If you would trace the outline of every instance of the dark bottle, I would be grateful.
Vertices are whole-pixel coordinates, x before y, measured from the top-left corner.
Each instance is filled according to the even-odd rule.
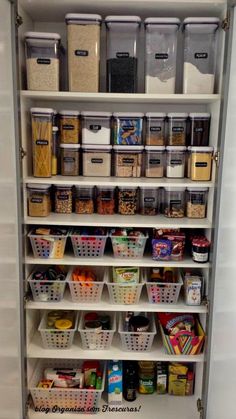
[[[137,366],[136,362],[132,361],[127,361],[123,363],[123,396],[126,401],[132,402],[136,400],[137,377]]]

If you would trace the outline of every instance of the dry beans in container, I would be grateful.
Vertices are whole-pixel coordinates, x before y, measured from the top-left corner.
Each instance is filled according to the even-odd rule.
[[[119,145],[142,145],[142,139],[143,121],[144,113],[113,113],[114,120],[113,125],[113,136],[114,144]]]
[[[144,146],[114,146],[113,148],[115,152],[114,157],[114,169],[116,177],[140,177],[142,169],[142,158]]]
[[[60,114],[60,142],[63,144],[77,144],[79,141],[79,112],[75,111],[61,111]]]
[[[90,214],[94,213],[94,188],[91,186],[85,187],[81,186],[77,186],[76,189],[75,208],[75,212],[78,214]]]
[[[167,146],[166,149],[167,153],[166,154],[166,177],[169,178],[183,178],[185,174],[185,161],[186,147],[171,146]]]
[[[60,39],[60,35],[55,33],[33,32],[28,32],[25,34],[26,54],[27,87],[30,90],[59,91],[59,57]]]
[[[115,188],[113,187],[98,187],[97,190],[97,212],[98,214],[107,215],[111,215],[115,213]]]
[[[61,174],[64,176],[75,176],[79,175],[79,151],[80,145],[78,144],[62,144],[60,145],[61,157]]]
[[[146,146],[145,149],[145,176],[147,177],[160,178],[164,176],[165,153],[165,147],[163,146]]]
[[[158,188],[140,188],[140,213],[143,215],[156,215],[158,212]]]
[[[33,163],[33,175],[36,177],[51,177],[52,155],[52,125],[53,109],[41,108],[31,108],[32,139]]]
[[[95,146],[91,145],[82,146],[83,152],[83,176],[93,177],[95,176],[97,177],[102,176],[102,177],[111,175],[111,152],[112,146],[108,145],[99,145]]]
[[[146,145],[151,146],[164,146],[165,144],[165,126],[166,114],[164,113],[146,113]]]
[[[34,217],[45,217],[49,215],[51,211],[51,206],[50,189],[51,185],[35,184],[29,184],[27,185],[28,193],[28,215]]]
[[[176,188],[164,188],[164,195],[165,193],[164,202],[164,212],[165,216],[172,218],[180,218],[184,217],[185,213],[185,188],[182,188],[178,187]]]
[[[110,125],[111,123],[111,118],[112,114],[109,112],[81,112],[82,120],[82,144],[92,144],[96,145],[99,144],[110,145],[111,129]]]
[[[205,218],[206,216],[207,198],[208,188],[201,188],[203,189],[195,188],[187,188],[187,214],[186,214],[188,218]]]
[[[190,113],[189,118],[190,116],[191,136],[190,142],[191,146],[208,146],[209,144],[210,119],[210,114],[208,113]]]
[[[68,66],[69,88],[70,91],[90,92],[99,92],[99,73],[100,51],[100,35],[101,15],[71,14],[67,14],[65,19],[67,24],[68,50]]]
[[[63,214],[63,213],[68,214],[72,213],[72,187],[70,186],[55,185],[55,212]]]
[[[128,188],[119,188],[118,195],[118,212],[123,215],[132,215],[136,214],[137,210],[138,192],[137,188],[134,188],[130,187]]]
[[[168,116],[168,133],[167,142],[169,146],[185,146],[186,144],[186,136],[187,120],[188,114],[184,113],[170,113],[166,116]]]
[[[213,147],[189,147],[189,149],[191,153],[191,165],[190,163],[191,169],[190,173],[191,179],[192,180],[194,180],[199,181],[197,180],[207,181],[211,180],[212,161]]]

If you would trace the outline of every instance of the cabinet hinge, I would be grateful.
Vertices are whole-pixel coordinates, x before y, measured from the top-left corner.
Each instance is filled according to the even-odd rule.
[[[23,24],[23,18],[18,14],[16,14],[15,20],[15,24],[17,28]]]
[[[219,168],[220,160],[220,152],[218,151],[216,151],[214,155],[214,159],[216,164],[216,167]]]
[[[26,303],[31,300],[31,291],[27,291],[24,295],[24,303]]]
[[[207,312],[209,312],[210,307],[210,303],[209,299],[205,298],[204,298],[202,302],[203,302],[203,303],[206,307],[207,308]]]
[[[26,413],[32,405],[33,403],[32,399],[31,394],[29,394],[26,400],[25,407]]]
[[[200,419],[203,419],[204,417],[204,408],[202,399],[198,398],[200,399],[197,399],[197,409],[200,415]]]
[[[27,154],[27,153],[21,145],[20,149],[20,153],[21,159],[22,161],[23,159]]]
[[[230,16],[228,13],[226,17],[222,22],[222,25],[221,26],[224,31],[228,31],[230,27]]]

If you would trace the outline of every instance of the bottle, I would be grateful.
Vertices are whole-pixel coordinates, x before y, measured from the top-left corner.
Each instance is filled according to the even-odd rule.
[[[194,373],[192,371],[188,371],[187,375],[187,379],[185,395],[190,395],[188,396],[193,395],[194,379]]]
[[[153,268],[151,272],[150,279],[151,282],[162,282],[163,278],[163,275],[161,273],[161,268]]]
[[[99,370],[97,373],[96,386],[96,390],[101,390],[102,388],[102,374]]]
[[[126,401],[132,402],[136,400],[136,396],[137,378],[137,372],[136,363],[132,361],[130,362],[124,362],[123,371],[123,384],[124,382],[123,391],[123,396]]]

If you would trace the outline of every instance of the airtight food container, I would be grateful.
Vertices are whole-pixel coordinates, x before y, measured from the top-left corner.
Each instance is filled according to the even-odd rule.
[[[89,112],[81,112],[82,120],[82,144],[92,144],[109,145],[111,138],[111,118],[112,114],[109,112],[94,112],[89,111]]]
[[[186,113],[169,113],[167,114],[168,118],[168,131],[167,142],[169,146],[185,146],[186,144],[187,121],[188,114]]]
[[[27,90],[59,91],[59,61],[60,35],[56,33],[36,32],[27,32],[25,35],[26,66],[27,76]]]
[[[169,178],[183,178],[185,174],[185,163],[186,147],[172,146],[167,146],[166,149],[166,177]]]
[[[146,46],[145,55],[145,93],[151,93],[168,94],[175,93],[176,65],[177,43],[177,35],[180,24],[180,20],[176,18],[146,18],[145,23]]]
[[[79,151],[80,145],[78,144],[61,144],[60,146],[61,160],[61,175],[66,176],[78,176],[79,174]]]
[[[53,127],[52,123],[53,119],[53,109],[49,108],[30,108],[31,116],[32,140],[33,164],[33,176],[38,177],[51,177],[52,173],[52,139]]]
[[[82,145],[83,155],[83,176],[93,177],[106,176],[111,176],[111,153],[112,145],[96,145],[98,146],[90,145]]]
[[[165,147],[163,146],[146,146],[145,149],[145,176],[150,178],[160,178],[164,177],[165,157]]]
[[[188,94],[214,94],[217,48],[217,37],[219,25],[219,19],[212,17],[204,17],[202,18],[188,18],[184,20],[184,60],[183,83],[183,93]]]
[[[51,185],[43,184],[27,184],[28,200],[28,215],[32,217],[45,217],[49,215],[51,211],[51,202],[50,191]]]
[[[138,37],[141,21],[140,17],[136,16],[108,16],[105,20],[107,31],[107,91],[115,93],[137,93],[137,80],[138,60],[137,56],[138,44]]]
[[[79,113],[78,111],[64,110],[59,113],[60,123],[60,141],[61,143],[70,144],[77,144],[79,141]]]
[[[190,122],[190,127],[191,135],[190,142],[191,146],[208,146],[209,144],[210,119],[210,114],[208,113],[191,113],[189,114]]]
[[[123,113],[119,112],[113,114],[114,121],[113,122],[113,140],[115,145],[142,145],[142,137],[143,123],[144,113]]]
[[[116,145],[118,146],[113,146],[114,152],[114,175],[117,177],[141,177],[142,169],[142,161],[144,146],[120,146]]]
[[[211,180],[212,165],[213,151],[213,147],[189,147],[189,150],[191,154],[190,157],[190,176],[191,180],[202,181],[207,181]]]
[[[100,36],[101,16],[93,14],[84,14],[68,13],[65,18],[67,25],[68,55],[68,66],[69,88],[70,91],[90,92],[99,92],[99,74],[100,52]]]
[[[187,189],[186,211],[187,218],[194,218],[201,219],[206,217],[207,201],[208,192],[208,188],[198,188],[192,187]]]
[[[164,146],[165,144],[165,130],[166,114],[164,113],[159,113],[149,112],[151,113],[146,113],[146,135],[145,139],[146,145],[151,146]]]
[[[185,188],[179,187],[171,188],[173,187],[168,187],[164,188],[164,213],[166,217],[173,218],[180,218],[184,217],[185,213]]]
[[[140,187],[140,213],[143,215],[155,215],[158,213],[159,209],[158,194],[159,188],[142,187],[141,189]]]

